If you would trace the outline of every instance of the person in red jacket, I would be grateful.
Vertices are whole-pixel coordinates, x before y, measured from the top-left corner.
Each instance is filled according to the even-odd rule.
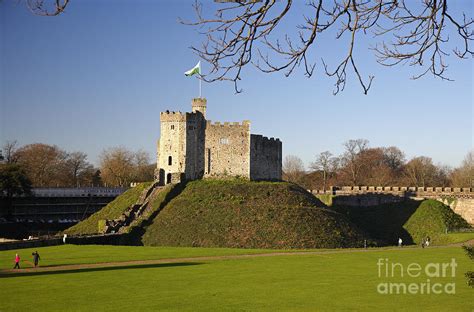
[[[16,268],[20,269],[20,264],[19,266],[20,260],[20,255],[19,257],[18,252],[15,257],[15,265],[13,269],[17,269]]]

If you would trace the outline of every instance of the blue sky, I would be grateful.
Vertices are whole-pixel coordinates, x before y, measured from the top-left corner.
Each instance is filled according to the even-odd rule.
[[[197,79],[184,77],[183,72],[193,67],[199,58],[188,48],[202,41],[195,28],[178,24],[178,16],[189,20],[195,15],[190,1],[97,1],[71,1],[64,14],[51,18],[32,15],[23,1],[0,1],[0,143],[16,139],[21,145],[38,142],[57,145],[68,151],[80,150],[88,153],[90,161],[97,164],[100,152],[105,148],[122,145],[132,149],[145,149],[154,159],[156,141],[159,137],[159,112],[166,110],[190,111],[191,98],[198,96]],[[454,82],[441,81],[430,76],[414,81],[409,79],[416,71],[406,66],[387,68],[377,65],[369,48],[370,38],[362,39],[356,50],[355,57],[364,76],[375,75],[374,83],[368,95],[364,95],[354,76],[350,75],[345,91],[336,96],[332,95],[334,81],[323,75],[319,60],[323,56],[329,65],[336,65],[336,56],[344,53],[346,47],[327,35],[311,54],[318,61],[317,76],[307,79],[301,70],[288,78],[279,73],[268,75],[251,68],[245,69],[241,83],[244,93],[235,94],[232,83],[203,84],[203,94],[208,100],[208,119],[215,121],[238,121],[250,119],[252,132],[282,139],[284,155],[293,154],[302,158],[307,166],[321,151],[329,150],[335,154],[343,152],[342,143],[350,139],[365,138],[374,146],[399,146],[409,158],[422,155],[432,157],[433,161],[457,167],[473,145],[473,79],[474,67],[472,59],[462,61],[449,57],[449,76]],[[456,1],[452,10],[472,12],[472,1]],[[297,23],[302,11],[294,11],[285,29],[293,32],[292,24]],[[205,13],[211,3],[207,2],[204,8]],[[209,66],[203,63],[203,71],[208,70]]]

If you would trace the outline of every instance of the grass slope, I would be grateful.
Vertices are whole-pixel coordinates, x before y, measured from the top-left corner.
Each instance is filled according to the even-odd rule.
[[[106,219],[114,219],[119,217],[127,208],[136,203],[142,193],[145,189],[151,185],[151,182],[147,183],[141,183],[135,187],[128,190],[119,196],[103,208],[97,212],[92,215],[88,218],[66,230],[64,232],[68,234],[94,234],[98,232],[98,221]]]
[[[323,207],[322,203],[303,189],[293,184],[282,182],[251,182],[237,179],[231,180],[210,180],[190,181],[181,193],[168,204],[155,218],[142,237],[142,242],[146,245],[218,247],[271,248],[328,248],[362,246],[363,235],[342,215]]]
[[[404,244],[420,243],[422,238],[430,236],[432,243],[437,244],[445,244],[457,241],[457,238],[444,234],[447,228],[453,228],[470,227],[468,223],[447,206],[440,202],[433,200],[416,201],[414,200],[406,200],[402,202],[366,207],[342,206],[332,206],[333,209],[345,215],[360,228],[365,231],[374,239],[379,240],[381,244],[396,245],[398,237],[402,237]]]
[[[133,221],[131,225],[125,229],[126,236],[122,237],[122,244],[127,245],[143,245],[142,238],[143,235],[152,221],[156,216],[169,202],[173,198],[179,194],[182,189],[182,184],[174,185],[170,184],[160,188],[155,188],[150,195],[149,201],[148,205],[143,214],[137,220]]]
[[[474,269],[473,264],[460,247],[444,248],[405,248],[397,250],[370,250],[366,252],[353,253],[349,251],[340,254],[284,256],[204,261],[186,263],[133,266],[76,271],[15,275],[0,275],[0,311],[105,311],[156,311],[160,310],[191,311],[313,311],[317,310],[334,311],[472,311],[474,307],[472,299],[473,290],[467,286],[464,272]],[[123,260],[164,256],[170,258],[191,253],[196,256],[223,253],[238,254],[249,250],[224,249],[131,247],[59,246],[38,249],[44,265],[50,261],[58,264],[108,261],[112,258]],[[405,273],[404,277],[379,277],[377,263],[380,258],[403,265],[405,269],[414,262],[425,268],[428,263],[450,263],[454,258],[458,266],[454,277],[428,277],[423,269],[419,277],[410,277]],[[425,283],[429,278],[431,283],[455,283],[456,294],[379,294],[376,287],[380,283]],[[14,251],[2,251],[0,259],[10,258],[9,268]]]
[[[471,226],[462,217],[457,214],[448,206],[438,201],[432,200],[424,200],[403,226],[412,237],[415,243],[421,243],[422,238],[430,237],[432,242],[436,244],[450,243],[449,237],[445,234],[447,229],[458,228],[468,228]]]

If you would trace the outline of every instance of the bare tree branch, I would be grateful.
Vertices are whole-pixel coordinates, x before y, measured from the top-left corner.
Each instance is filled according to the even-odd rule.
[[[417,1],[391,0],[311,0],[306,4],[313,14],[301,16],[303,23],[297,26],[295,33],[287,32],[288,28],[278,27],[295,5],[292,0],[278,2],[274,0],[264,1],[235,1],[221,3],[211,19],[202,15],[202,5],[196,2],[194,6],[197,18],[194,22],[180,21],[185,24],[197,27],[206,38],[201,47],[192,47],[193,51],[210,64],[212,70],[202,78],[207,82],[222,81],[232,81],[236,92],[242,92],[237,86],[244,68],[250,63],[264,73],[282,72],[287,76],[291,75],[297,67],[302,66],[306,76],[311,78],[317,66],[308,54],[311,49],[317,50],[320,34],[336,29],[336,40],[347,41],[348,49],[346,55],[333,70],[322,60],[324,71],[328,76],[336,78],[334,94],[344,90],[348,77],[348,69],[355,75],[365,94],[370,90],[374,76],[370,75],[366,78],[362,75],[355,58],[356,39],[361,35],[373,34],[379,41],[373,49],[377,62],[385,66],[394,66],[400,64],[407,64],[420,67],[421,72],[411,78],[417,79],[429,73],[439,78],[449,80],[446,75],[447,65],[445,58],[449,56],[448,50],[452,49],[456,57],[463,58],[474,55],[471,45],[474,35],[471,29],[474,20],[463,15],[461,20],[448,10],[448,0],[421,0]],[[449,40],[447,33],[447,27],[454,28],[463,47],[450,48],[447,44]]]
[[[56,16],[64,12],[65,9],[69,2],[69,0],[54,0],[50,1],[46,0],[26,0],[28,7],[33,14],[44,16]]]

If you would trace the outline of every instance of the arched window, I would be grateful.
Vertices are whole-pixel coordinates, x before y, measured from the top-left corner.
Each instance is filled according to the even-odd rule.
[[[174,130],[174,125],[171,125],[171,130]]]
[[[171,173],[168,173],[167,175],[167,179],[166,184],[170,184],[171,182],[172,177]]]
[[[169,156],[168,159],[168,165],[171,166],[172,164],[172,156]]]

